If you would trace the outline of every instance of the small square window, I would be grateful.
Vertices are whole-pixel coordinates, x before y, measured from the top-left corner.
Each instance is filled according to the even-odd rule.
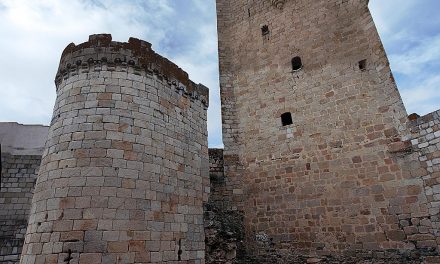
[[[267,25],[263,25],[261,28],[262,34],[264,36],[269,34],[269,27]]]
[[[292,71],[297,71],[301,70],[303,66],[301,58],[298,56],[296,57],[294,57],[291,61],[292,67]]]
[[[281,117],[282,125],[285,126],[292,125],[293,123],[293,121],[292,116],[290,112],[287,112],[281,115]]]

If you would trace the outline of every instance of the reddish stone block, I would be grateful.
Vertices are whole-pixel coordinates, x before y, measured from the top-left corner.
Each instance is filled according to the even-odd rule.
[[[426,264],[439,264],[440,262],[440,256],[429,256],[425,258],[425,260]]]
[[[84,232],[82,231],[71,231],[67,232],[62,232],[60,236],[60,241],[66,242],[67,241],[82,241],[84,237]]]
[[[99,93],[97,96],[97,100],[111,100],[112,98],[112,93]]]
[[[112,242],[108,242],[108,252],[113,253],[121,253],[128,252],[128,242],[126,241],[114,241],[116,242],[110,241]]]
[[[150,263],[150,253],[148,252],[136,252],[135,257],[135,262],[140,263]]]
[[[101,263],[102,255],[103,254],[97,253],[83,253],[81,254],[80,255],[80,259],[79,264],[94,264]]]
[[[129,251],[136,252],[144,252],[146,251],[145,242],[146,241],[129,241]]]

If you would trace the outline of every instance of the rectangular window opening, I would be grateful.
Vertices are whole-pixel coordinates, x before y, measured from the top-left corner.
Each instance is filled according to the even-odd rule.
[[[367,60],[365,59],[360,61],[359,62],[359,68],[361,71],[365,71],[367,68]]]
[[[264,25],[261,27],[262,35],[265,36],[269,34],[269,29],[268,25]]]
[[[293,123],[293,121],[292,116],[290,112],[287,112],[281,115],[281,117],[282,125],[285,126],[292,125]]]

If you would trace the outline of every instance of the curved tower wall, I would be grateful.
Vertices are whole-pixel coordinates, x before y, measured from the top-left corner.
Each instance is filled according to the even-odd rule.
[[[152,51],[150,43],[131,38],[128,43],[113,42],[110,35],[92,35],[88,42],[78,45],[70,44],[63,53],[56,79],[57,97],[52,120],[34,195],[21,263],[172,263],[204,263],[203,202],[207,200],[209,190],[207,134],[207,123],[208,91],[206,87],[195,84],[188,79],[188,75],[174,64]]]

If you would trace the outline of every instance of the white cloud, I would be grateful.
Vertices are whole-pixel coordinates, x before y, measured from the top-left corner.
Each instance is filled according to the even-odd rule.
[[[422,81],[416,86],[409,89],[404,89],[400,92],[405,103],[407,109],[409,113],[426,114],[438,110],[440,105],[440,75],[428,77]]]
[[[410,113],[416,112],[421,115],[427,114],[440,108],[439,85],[440,67],[440,32],[436,26],[440,24],[440,20],[434,11],[439,5],[438,1],[434,0],[408,0],[404,1],[396,0],[375,0],[370,2],[370,8],[379,32],[390,60],[392,70],[395,74],[396,80],[404,102],[407,109]]]
[[[112,28],[117,28],[115,36],[128,39],[128,35],[136,35],[142,33],[142,28],[133,21],[128,22],[116,20],[120,16],[125,17],[135,15],[135,11],[127,8],[119,8],[114,12],[110,12],[96,6],[87,5],[81,1],[59,1],[55,0],[23,1],[0,0],[0,4],[4,6],[0,11],[0,46],[2,51],[2,61],[7,62],[0,65],[0,77],[3,83],[0,93],[0,120],[17,121],[24,123],[41,123],[48,124],[55,99],[55,89],[53,81],[58,65],[59,58],[63,49],[72,41],[79,43],[85,41],[89,34],[97,32],[110,32]],[[22,112],[26,110],[28,114]]]
[[[177,2],[166,0],[134,0],[130,1],[120,0],[71,0],[67,1],[53,0],[0,0],[0,46],[3,62],[0,66],[0,78],[2,82],[0,89],[0,121],[15,121],[23,123],[36,123],[49,124],[55,99],[55,88],[53,83],[62,50],[71,42],[79,44],[87,40],[89,35],[99,33],[111,33],[115,41],[127,41],[130,36],[150,41],[157,52],[169,58],[189,73],[191,79],[204,84],[211,88],[211,104],[208,124],[211,141],[219,142],[221,135],[221,126],[218,90],[217,47],[214,4],[199,0],[194,0],[188,6],[194,6],[198,12],[212,19],[201,26],[199,22],[191,25],[191,21],[181,21],[180,10],[176,10]],[[189,27],[188,32],[192,32],[187,41],[193,41],[193,48],[173,57],[162,50],[167,50],[161,44],[176,40],[169,40],[175,36],[175,23],[184,23]]]
[[[377,27],[382,36],[386,38],[391,37],[396,33],[395,29],[401,28],[400,29],[404,28],[402,22],[403,18],[407,17],[409,12],[410,14],[421,0],[407,0],[403,1],[399,0],[371,0],[369,6],[370,10],[375,21]]]
[[[429,64],[434,62],[439,64],[440,60],[440,33],[439,35],[429,39],[424,39],[419,41],[419,45],[416,46],[406,52],[402,54],[391,54],[389,59],[393,62],[393,68],[395,72],[407,75],[412,75],[417,74],[424,70]]]

